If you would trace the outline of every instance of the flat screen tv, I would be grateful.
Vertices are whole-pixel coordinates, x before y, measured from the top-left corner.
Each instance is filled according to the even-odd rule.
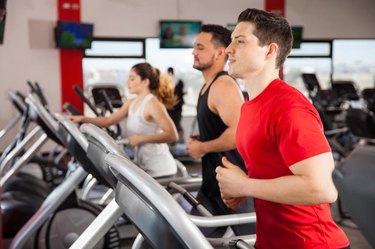
[[[201,29],[201,21],[192,21],[170,20],[160,20],[160,48],[190,48],[194,47],[194,42]]]
[[[6,14],[5,1],[1,2],[3,1],[0,0],[0,44],[2,44],[4,39],[5,25],[6,18]]]
[[[62,21],[58,21],[57,26],[55,32],[56,46],[57,48],[72,49],[82,49],[91,48],[93,37],[93,24],[89,23],[74,22]]]
[[[5,17],[1,20],[0,21],[0,44],[3,44],[4,37],[5,27]]]
[[[301,26],[292,26],[291,29],[292,29],[293,39],[293,44],[292,48],[299,48],[301,47],[301,43],[303,38],[303,27]]]
[[[226,26],[226,28],[232,32],[233,32],[237,24],[235,23],[228,23]]]

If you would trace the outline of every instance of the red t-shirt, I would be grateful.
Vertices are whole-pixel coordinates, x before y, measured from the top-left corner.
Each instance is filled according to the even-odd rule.
[[[281,80],[276,79],[260,94],[252,100],[246,102],[242,105],[240,120],[237,128],[236,137],[237,148],[244,160],[249,173],[249,178],[264,179],[271,179],[294,174],[288,168],[294,164],[308,158],[331,151],[324,134],[322,123],[317,112],[309,100],[298,91]],[[294,248],[315,249],[335,249],[347,247],[349,242],[345,234],[332,220],[329,204],[313,205],[289,205],[256,199],[255,206],[257,217],[256,228],[257,232],[256,249]]]

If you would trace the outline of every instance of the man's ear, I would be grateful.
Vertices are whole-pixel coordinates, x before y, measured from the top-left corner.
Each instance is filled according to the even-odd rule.
[[[226,57],[225,48],[223,47],[219,47],[221,48],[217,49],[217,57],[218,59],[224,56],[225,57]]]
[[[277,57],[279,46],[278,48],[278,44],[274,43],[270,43],[268,46],[268,50],[266,55],[268,59],[269,58],[270,58],[274,56],[275,57]]]

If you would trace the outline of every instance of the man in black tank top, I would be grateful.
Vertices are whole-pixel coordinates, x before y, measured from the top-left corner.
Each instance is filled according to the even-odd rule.
[[[243,161],[235,148],[235,134],[243,98],[241,91],[234,79],[229,76],[223,71],[227,58],[225,53],[225,49],[231,41],[230,37],[231,32],[222,26],[216,25],[203,25],[201,32],[198,36],[195,43],[193,52],[194,58],[194,68],[202,72],[205,82],[199,94],[197,109],[197,115],[199,131],[199,137],[190,139],[188,146],[188,151],[193,158],[202,158],[202,186],[198,194],[198,200],[215,215],[220,215],[238,212],[249,212],[253,211],[252,203],[246,202],[237,210],[230,210],[222,201],[216,177],[215,168],[222,164],[221,160],[223,156],[246,171]],[[233,228],[237,235],[255,233],[255,225],[250,225],[234,227]],[[222,236],[227,228],[220,228],[216,229],[202,229],[204,234],[211,237]]]

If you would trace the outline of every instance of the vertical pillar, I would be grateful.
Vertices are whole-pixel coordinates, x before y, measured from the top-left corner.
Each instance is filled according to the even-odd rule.
[[[265,0],[265,10],[271,12],[278,14],[285,17],[285,1],[287,0]]]
[[[73,85],[77,85],[83,88],[83,70],[82,66],[83,52],[77,49],[60,49],[59,53],[60,57],[60,76],[61,82],[60,86],[61,90],[61,98],[62,104],[68,102],[75,106],[79,111],[83,112],[83,103],[79,97],[72,88]],[[58,20],[80,22],[81,18],[81,0],[58,0]]]

